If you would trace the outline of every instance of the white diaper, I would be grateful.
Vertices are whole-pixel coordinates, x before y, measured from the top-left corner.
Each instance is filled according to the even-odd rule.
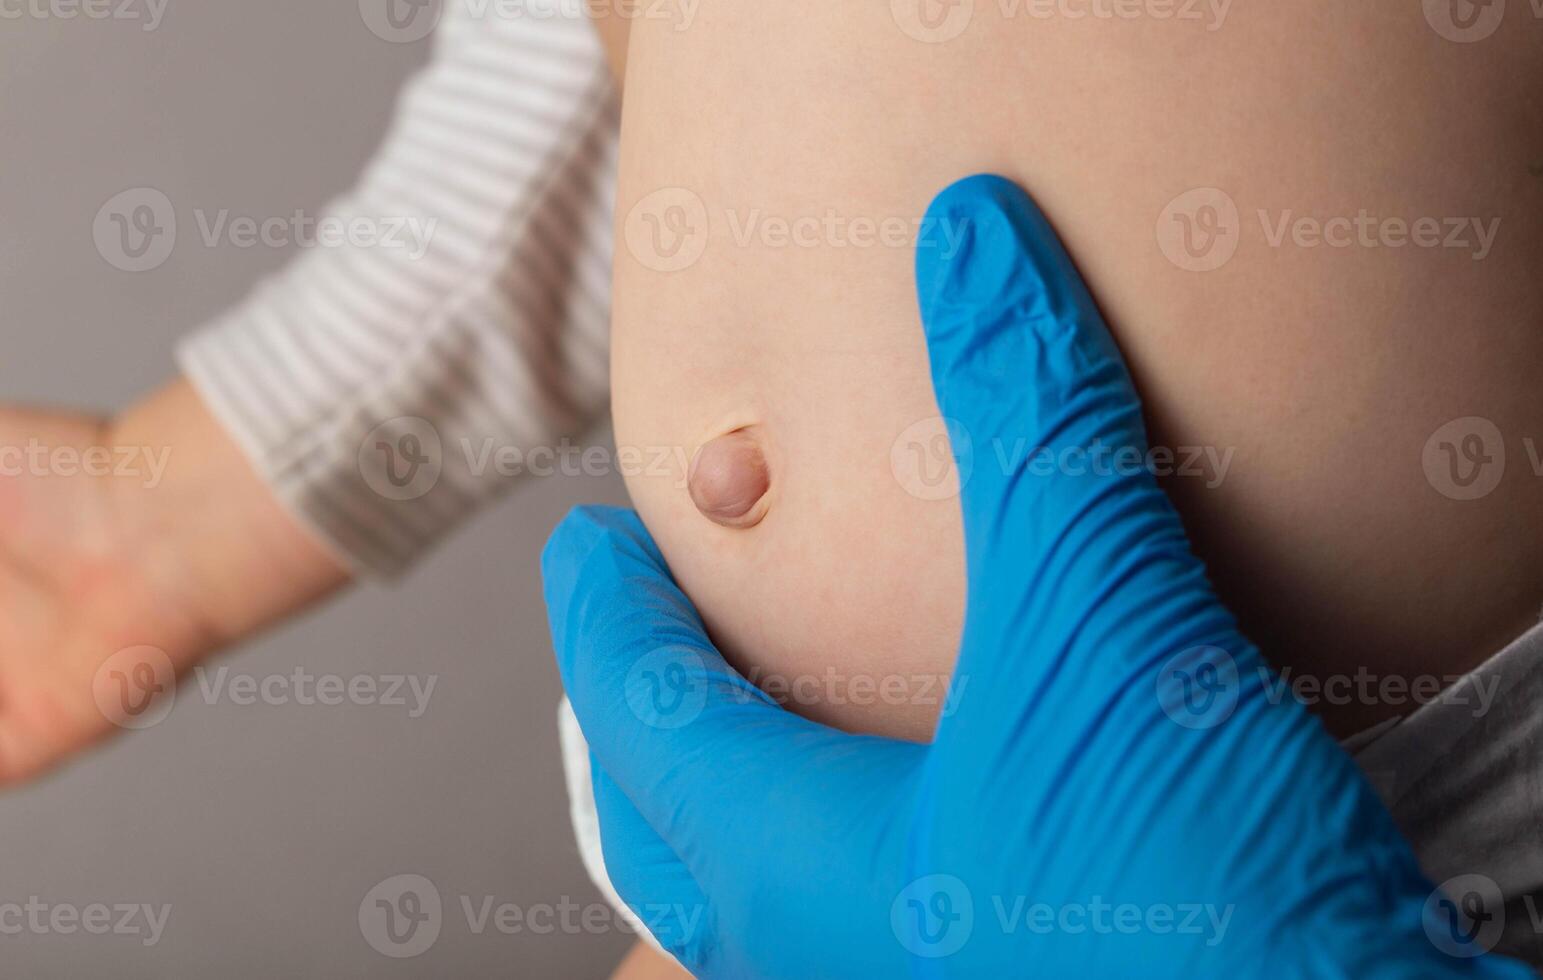
[[[559,706],[558,716],[561,750],[570,805],[570,815],[581,859],[592,881],[622,919],[656,950],[664,951],[636,914],[623,902],[609,878],[604,861],[599,822],[592,781],[589,750],[569,701],[565,696]]]

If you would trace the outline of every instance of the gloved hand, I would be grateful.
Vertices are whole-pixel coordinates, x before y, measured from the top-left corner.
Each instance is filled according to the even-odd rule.
[[[951,258],[923,240],[916,271],[936,393],[960,463],[969,588],[954,700],[931,746],[843,734],[783,711],[725,663],[637,517],[629,511],[581,508],[560,524],[543,556],[546,596],[562,678],[591,747],[607,868],[620,893],[685,967],[704,977],[1084,976],[1105,977],[1530,975],[1518,965],[1439,952],[1421,928],[1430,888],[1389,817],[1351,761],[1295,701],[1269,699],[1259,655],[1217,600],[1169,502],[1144,465],[1148,446],[1133,384],[1090,296],[1045,219],[1015,184],[983,175],[952,185],[935,200],[924,228],[964,229],[964,245]],[[1119,467],[1054,466],[1096,447]]]

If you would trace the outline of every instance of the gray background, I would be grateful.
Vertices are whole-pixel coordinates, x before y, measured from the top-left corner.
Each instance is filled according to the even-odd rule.
[[[599,901],[582,872],[568,827],[554,723],[559,688],[540,604],[536,560],[546,533],[572,502],[622,500],[613,480],[552,479],[529,484],[474,523],[391,592],[369,586],[221,661],[244,674],[438,675],[438,685],[422,718],[385,706],[211,705],[183,695],[165,724],[118,740],[35,788],[0,795],[0,832],[5,842],[0,902],[171,904],[166,932],[153,948],[133,936],[0,935],[0,972],[9,977],[584,977],[604,974],[631,941],[622,932],[474,935],[461,911],[461,896],[527,907]],[[172,377],[174,340],[232,302],[289,256],[275,248],[205,248],[196,234],[181,235],[171,260],[153,272],[131,275],[111,268],[94,250],[91,222],[102,204],[123,189],[148,185],[167,192],[185,222],[195,208],[264,217],[318,210],[348,184],[380,138],[401,80],[427,56],[426,43],[393,46],[365,29],[355,0],[172,0],[157,31],[144,32],[145,20],[0,18],[0,401],[114,411]],[[361,898],[381,880],[408,872],[429,877],[445,899],[444,925],[438,941],[418,959],[390,960],[368,947],[356,922]],[[26,11],[21,0],[7,0],[0,12]]]

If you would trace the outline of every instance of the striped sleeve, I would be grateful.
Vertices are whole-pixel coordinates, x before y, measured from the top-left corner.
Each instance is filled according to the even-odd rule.
[[[583,17],[501,18],[493,6],[460,0],[445,11],[430,64],[405,89],[389,136],[355,188],[330,205],[320,222],[347,235],[308,249],[235,308],[183,342],[177,356],[184,372],[286,506],[359,573],[397,574],[465,517],[520,477],[520,458],[582,434],[604,409],[607,390],[608,303],[617,121],[615,96],[599,43]]]

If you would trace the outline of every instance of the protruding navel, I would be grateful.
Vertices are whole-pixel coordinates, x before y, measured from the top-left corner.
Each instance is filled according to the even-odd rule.
[[[758,524],[765,515],[769,500],[770,474],[765,455],[754,426],[736,430],[711,440],[699,449],[690,466],[687,483],[691,499],[702,514],[719,525],[732,528],[747,528]]]

